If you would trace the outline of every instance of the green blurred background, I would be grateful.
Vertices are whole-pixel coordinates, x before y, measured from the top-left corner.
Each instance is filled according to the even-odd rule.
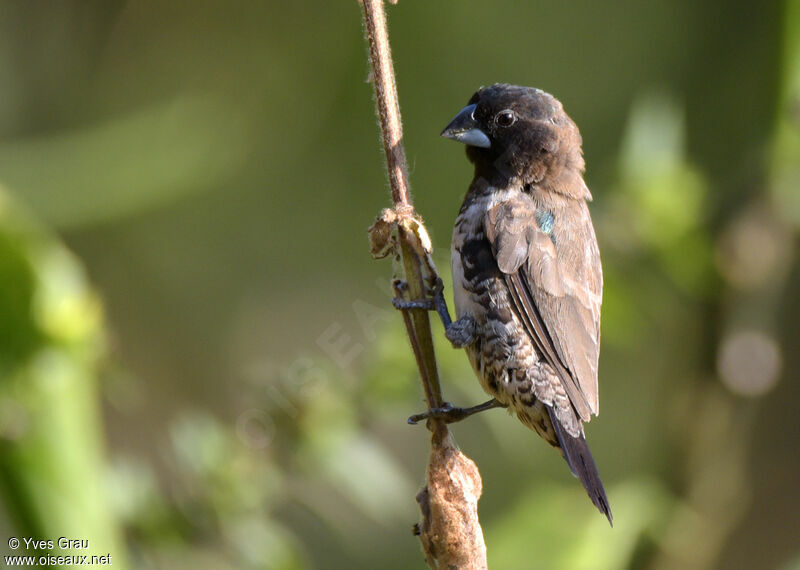
[[[387,293],[390,265],[369,258],[365,229],[389,202],[357,2],[74,0],[44,3],[1,0],[0,7],[0,551],[8,555],[7,537],[89,539],[91,554],[110,554],[116,568],[420,568],[424,563],[412,531],[428,446],[427,432],[404,421],[424,406],[412,357]],[[460,148],[437,135],[479,86],[499,81],[537,86],[556,95],[581,129],[606,279],[600,373],[601,415],[586,428],[615,513],[614,529],[596,512],[560,457],[506,413],[494,411],[453,427],[459,445],[479,465],[485,486],[480,511],[492,568],[800,568],[799,277],[796,248],[800,217],[800,2],[510,2],[402,2],[388,10],[415,202],[433,236],[438,265],[447,274],[450,229],[472,173]],[[463,354],[450,348],[435,325],[445,394],[455,404],[475,404],[484,398]]]

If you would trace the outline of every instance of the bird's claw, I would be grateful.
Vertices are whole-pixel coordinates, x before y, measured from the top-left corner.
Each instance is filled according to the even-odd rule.
[[[453,407],[450,403],[446,402],[440,407],[436,408],[432,408],[422,413],[413,415],[408,418],[408,424],[414,425],[423,420],[433,417],[437,417],[445,420],[446,423],[452,423],[447,421],[447,417],[453,410],[458,409]]]
[[[424,309],[425,310],[435,310],[434,302],[430,299],[410,300],[406,300],[398,297],[392,298],[392,303],[395,308],[399,310]]]
[[[490,400],[475,406],[467,408],[455,407],[445,401],[442,406],[437,408],[433,408],[423,413],[413,415],[408,418],[408,424],[415,425],[420,421],[434,417],[440,419],[446,423],[455,423],[477,413],[490,409],[498,407],[506,407],[495,399]]]
[[[446,338],[450,341],[454,348],[463,348],[475,342],[476,334],[476,324],[473,318],[466,316],[446,326],[445,333]]]
[[[432,311],[437,311],[443,295],[444,286],[441,278],[437,277],[433,286],[425,286],[425,292],[432,297],[422,299],[406,300],[398,296],[392,299],[392,303],[395,308],[399,310],[422,309]],[[405,293],[408,289],[408,282],[400,279],[397,279],[392,283],[396,293]]]

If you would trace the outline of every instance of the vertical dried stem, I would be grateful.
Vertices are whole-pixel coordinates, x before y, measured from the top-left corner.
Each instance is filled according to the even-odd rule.
[[[376,101],[394,206],[394,210],[386,210],[370,229],[373,255],[382,256],[392,253],[401,260],[402,279],[407,285],[405,292],[410,299],[424,299],[427,295],[426,285],[432,286],[438,279],[431,257],[431,247],[422,221],[416,216],[410,196],[406,160],[402,140],[402,126],[384,9],[383,0],[362,0]],[[480,474],[475,464],[458,450],[445,423],[434,416],[428,423],[432,436],[426,485],[417,496],[424,520],[414,528],[420,539],[429,568],[483,569],[487,567],[485,546],[477,512],[477,505],[482,489]],[[437,408],[443,404],[428,311],[421,309],[403,310],[403,317],[410,343],[416,359],[428,407]]]
[[[434,267],[428,256],[421,234],[427,234],[420,220],[416,218],[409,189],[406,158],[402,141],[402,126],[393,65],[384,9],[383,0],[363,0],[364,18],[366,28],[378,116],[380,121],[395,214],[391,221],[397,229],[400,253],[408,297],[414,299],[423,299],[426,295],[425,281],[439,277],[430,274]],[[404,320],[419,368],[427,403],[430,408],[441,407],[443,402],[434,352],[428,311],[412,310],[404,313]],[[438,419],[433,419],[431,423],[434,430],[445,426]]]
[[[413,209],[409,190],[406,157],[402,143],[402,125],[389,40],[382,0],[363,0],[364,16],[372,66],[373,80],[386,157],[393,202],[396,210]]]

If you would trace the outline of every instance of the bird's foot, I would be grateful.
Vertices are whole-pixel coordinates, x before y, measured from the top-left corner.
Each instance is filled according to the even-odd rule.
[[[424,413],[412,415],[408,419],[408,423],[413,425],[425,419],[435,417],[442,420],[446,423],[455,423],[477,413],[497,407],[507,407],[494,399],[475,406],[467,408],[454,407],[449,403],[445,402],[442,407],[430,409]]]
[[[434,311],[438,309],[438,298],[442,295],[443,287],[441,279],[437,279],[436,284],[432,287],[425,287],[425,295],[431,295],[431,297],[420,299],[406,300],[399,296],[393,297],[392,302],[393,306],[399,310],[421,309],[425,310]],[[398,295],[407,291],[409,287],[407,282],[397,278],[393,283],[393,288]]]
[[[424,309],[425,310],[435,310],[434,301],[430,299],[406,300],[399,297],[392,298],[392,303],[395,308],[399,310]]]
[[[475,320],[469,316],[464,316],[448,325],[445,330],[445,335],[454,348],[463,348],[475,342],[476,338],[476,329],[477,325]]]
[[[477,323],[471,316],[465,315],[454,322],[451,320],[443,292],[444,286],[441,278],[437,278],[435,282],[431,287],[426,287],[426,293],[432,296],[422,299],[406,300],[399,296],[403,292],[409,288],[407,282],[398,279],[394,281],[393,286],[398,296],[392,300],[393,306],[400,310],[407,310],[418,309],[436,311],[439,315],[445,329],[445,335],[455,348],[463,348],[475,342],[476,338]]]

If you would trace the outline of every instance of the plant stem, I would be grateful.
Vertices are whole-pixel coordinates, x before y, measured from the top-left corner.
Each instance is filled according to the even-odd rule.
[[[383,0],[362,0],[378,117],[380,122],[394,209],[385,211],[369,230],[373,255],[385,256],[392,252],[401,262],[401,280],[407,285],[404,292],[409,299],[425,299],[428,295],[427,289],[438,283],[439,279],[430,255],[432,250],[427,232],[414,210],[410,195],[407,165],[402,140],[402,126],[384,9]],[[426,562],[430,568],[486,569],[487,565],[485,544],[477,513],[477,503],[482,491],[482,483],[477,466],[456,447],[446,423],[435,416],[428,419],[428,427],[433,432],[425,486],[417,496],[424,520],[414,528],[422,544]],[[443,403],[428,311],[424,309],[411,309],[402,311],[406,329],[419,370],[428,409],[442,407]],[[395,285],[395,293],[399,296],[401,292]]]
[[[402,141],[402,125],[389,40],[382,0],[363,0],[364,16],[372,66],[372,76],[381,128],[393,201],[396,210],[413,209],[409,189],[406,158]]]

